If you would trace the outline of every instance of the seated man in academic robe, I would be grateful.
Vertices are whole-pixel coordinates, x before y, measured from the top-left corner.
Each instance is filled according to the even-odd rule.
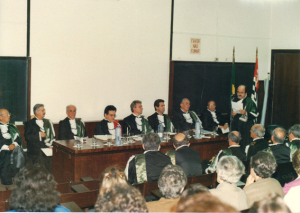
[[[96,124],[94,132],[94,135],[111,135],[115,136],[115,130],[117,126],[121,126],[120,125],[117,120],[115,120],[116,115],[116,111],[117,111],[116,107],[112,105],[108,105],[105,109],[104,111],[104,115],[105,119]]]
[[[258,124],[254,124],[256,125],[253,125],[250,131],[250,135],[253,140],[246,148],[247,158],[247,160],[250,160],[252,156],[254,156],[256,153],[265,149],[268,148],[269,144],[264,138],[265,130],[265,129],[262,125]]]
[[[17,165],[13,164],[11,164],[11,155],[17,154],[17,149],[23,149],[23,142],[21,138],[20,134],[16,126],[10,123],[9,124],[10,118],[10,113],[5,109],[0,109],[0,171],[1,183],[4,185],[9,185],[13,184],[12,182],[12,178],[13,178],[20,168],[17,168]],[[25,161],[25,157],[22,151],[22,157],[20,160],[24,161],[22,162],[18,162],[18,164],[20,164],[24,165]]]
[[[205,170],[206,173],[212,173],[216,171],[217,165],[219,161],[220,158],[224,156],[235,156],[241,160],[242,161],[246,161],[246,155],[244,151],[245,150],[242,150],[239,144],[242,138],[241,139],[241,134],[237,131],[233,131],[228,134],[229,149],[220,150],[218,154],[210,160],[211,164]]]
[[[292,158],[292,157],[295,151],[298,151],[296,150],[300,149],[300,125],[298,124],[293,125],[289,130],[288,133],[289,143],[290,141],[289,145],[291,152],[291,160]]]
[[[153,182],[158,181],[160,175],[164,167],[172,164],[170,158],[159,151],[160,149],[160,139],[157,133],[150,132],[145,135],[144,136],[142,141],[143,145],[142,145],[145,152],[142,154],[137,154],[130,157],[128,161],[125,169],[125,173],[130,184],[142,183],[145,181],[149,182]]]
[[[76,116],[76,106],[72,105],[68,105],[66,108],[66,111],[67,117],[59,122],[59,129],[58,140],[70,140],[80,138],[87,137],[87,136],[84,124],[81,118],[75,118]]]
[[[282,128],[281,127],[277,127],[277,128],[273,130],[271,138],[272,142],[273,143],[268,145],[270,146],[262,151],[268,152],[274,155],[277,164],[280,164],[290,162],[291,158],[290,157],[290,148],[288,147],[284,144],[286,135],[286,131]]]
[[[149,132],[153,131],[146,118],[143,118],[145,117],[141,115],[143,111],[142,102],[138,100],[136,100],[132,102],[130,106],[132,113],[132,114],[124,118],[123,123],[123,134],[127,133],[127,131],[129,135],[134,135],[145,134]]]
[[[244,85],[240,85],[237,90],[237,95],[233,95],[232,100],[232,102],[237,102],[241,103],[243,107],[242,109],[238,109],[239,113],[238,113],[233,110],[232,113],[231,131],[239,131],[241,134],[242,140],[240,144],[241,148],[245,149],[246,146],[250,144],[252,140],[251,139],[249,133],[251,128],[254,124],[259,114],[257,111],[257,109],[256,105],[253,100],[249,97],[247,97],[246,86]]]
[[[158,125],[161,124],[164,126],[164,132],[172,132],[174,131],[174,127],[169,116],[165,114],[163,114],[165,110],[165,107],[164,100],[160,99],[157,99],[154,103],[155,113],[148,117],[148,121],[154,132],[158,132]]]
[[[175,127],[175,129],[181,131],[185,131],[193,129],[195,129],[195,125],[196,121],[199,121],[201,125],[201,121],[197,115],[194,111],[190,111],[190,103],[189,99],[185,98],[183,99],[182,100],[180,106],[181,107],[179,111],[175,112],[173,116],[173,123]]]
[[[222,129],[224,130],[228,128],[228,122],[226,122],[224,117],[217,111],[216,110],[216,105],[214,101],[212,100],[211,99],[208,103],[207,108],[201,115],[202,127],[203,125],[204,130],[213,131],[214,131],[214,127],[218,127],[218,133],[222,133]]]
[[[44,119],[46,112],[43,104],[36,104],[33,108],[33,110],[35,117],[24,124],[25,130],[25,139],[27,142],[27,155],[32,164],[39,163],[44,165],[47,170],[52,173],[52,156],[47,157],[42,150],[44,148],[52,148],[52,143],[55,139],[55,133],[52,122],[48,119]]]
[[[172,139],[175,150],[168,150],[166,154],[167,155],[171,158],[171,162],[175,165],[177,165],[181,167],[186,175],[187,176],[192,176],[201,175],[202,173],[202,167],[201,160],[199,152],[189,147],[191,145],[190,144],[185,134],[179,133]]]

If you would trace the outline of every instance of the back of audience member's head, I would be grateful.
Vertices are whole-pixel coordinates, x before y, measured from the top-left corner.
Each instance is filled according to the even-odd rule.
[[[288,134],[292,134],[291,133],[295,136],[293,137],[300,138],[300,125],[298,124],[293,125],[290,129],[289,128]]]
[[[184,199],[188,197],[189,196],[194,195],[200,193],[210,193],[208,188],[200,183],[195,183],[197,184],[192,184],[188,189],[184,190],[182,194],[180,199]]]
[[[261,151],[254,155],[252,158],[251,156],[250,165],[252,169],[253,167],[255,174],[262,178],[268,178],[272,176],[272,175],[275,171],[277,166],[275,157],[270,153],[262,151]]]
[[[286,135],[286,130],[280,127],[278,127],[274,129],[272,133],[273,140],[277,143],[282,144],[284,143]]]
[[[233,142],[239,144],[242,139],[241,136],[240,132],[236,131],[233,131],[229,133],[228,136],[228,140],[231,139],[232,141]]]
[[[159,178],[158,183],[159,189],[164,198],[175,198],[179,196],[182,192],[187,182],[187,178],[182,168],[176,165],[167,165],[162,171]]]
[[[127,180],[126,176],[123,171],[123,170],[117,167],[107,167],[102,173],[100,179],[100,188],[99,195],[101,195],[106,191],[110,189],[113,185],[118,184],[127,184]]]
[[[289,213],[291,212],[289,208],[285,203],[283,199],[279,195],[275,193],[270,193],[269,196],[261,200],[254,203],[249,210],[249,212],[265,213],[269,213],[280,212]]]
[[[142,142],[144,146],[145,150],[158,150],[161,142],[159,137],[157,133],[150,132],[150,133],[145,134],[143,137]]]
[[[57,206],[59,202],[60,198],[60,193],[56,191],[56,183],[52,174],[43,166],[38,164],[28,165],[22,169],[20,171],[15,177],[14,182],[14,188],[10,197],[10,205],[11,209],[21,212],[53,212]]]
[[[176,148],[181,146],[184,145],[188,145],[189,143],[188,138],[185,134],[181,133],[179,133],[174,137],[173,137],[172,141],[174,145]]]
[[[295,152],[294,153],[292,157],[292,162],[294,169],[299,176],[300,174],[300,149],[299,149]]]
[[[252,132],[258,136],[256,137],[263,137],[265,134],[265,129],[263,125],[260,124],[257,124],[253,125],[253,127]]]
[[[112,186],[110,190],[105,192],[102,196],[98,196],[95,206],[95,211],[98,212],[148,212],[145,201],[139,190],[127,184],[117,184]]]
[[[221,202],[218,198],[214,196],[209,193],[200,193],[193,195],[189,196],[185,199],[181,199],[176,206],[171,209],[174,212],[239,212],[236,209],[228,204]]]
[[[218,178],[219,178],[225,182],[232,183],[237,183],[240,179],[243,174],[245,174],[245,167],[243,163],[235,156],[223,156],[219,161],[217,166],[217,170]]]

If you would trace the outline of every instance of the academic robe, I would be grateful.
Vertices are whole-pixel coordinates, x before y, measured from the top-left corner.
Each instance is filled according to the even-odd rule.
[[[16,168],[16,165],[11,164],[11,159],[13,151],[14,150],[5,150],[4,147],[5,145],[8,146],[12,144],[15,144],[16,148],[15,149],[19,148],[23,149],[23,142],[20,135],[19,131],[18,131],[16,126],[12,124],[7,124],[8,128],[7,134],[8,133],[9,133],[11,137],[10,139],[5,138],[3,135],[2,129],[0,127],[0,171],[1,183],[4,185],[11,185],[12,183],[12,179],[18,171],[18,168]],[[0,123],[1,126],[5,124]]]
[[[154,131],[155,132],[157,133],[158,131],[159,120],[158,119],[158,114],[156,111],[155,113],[148,117],[148,121],[151,127]],[[168,115],[164,114],[163,113],[164,119],[165,128],[164,126],[164,132],[173,132],[174,128],[174,127]]]
[[[59,129],[58,140],[70,140],[74,139],[74,136],[81,137],[87,137],[87,135],[84,124],[83,123],[80,118],[75,118],[76,125],[77,131],[77,135],[74,135],[74,134],[71,129],[70,120],[67,116],[65,119],[60,121],[59,124]]]
[[[183,115],[185,113],[180,110],[173,114],[173,123],[176,130],[185,131],[192,129],[195,129],[195,124],[198,119],[200,122],[201,123],[200,119],[198,117],[194,111],[188,111],[192,119],[192,123],[188,123]]]
[[[142,155],[145,155],[146,168],[147,178],[147,182],[154,182],[158,181],[160,175],[164,167],[172,164],[170,158],[159,151],[149,151]],[[128,161],[125,170],[125,172],[128,178],[128,182],[131,184],[135,184],[138,183],[137,178],[140,174],[138,174],[139,170],[136,170],[136,165],[135,156],[132,156]]]
[[[247,113],[247,121],[245,122],[241,120],[240,121],[241,114],[238,114],[233,117],[231,124],[231,131],[239,131],[241,134],[242,140],[240,143],[241,148],[245,150],[245,147],[251,143],[252,139],[250,136],[250,130],[251,128],[254,124],[259,114],[257,111],[257,109],[256,105],[251,98],[247,97],[245,98],[244,98],[242,102],[243,104],[243,108]],[[232,99],[234,99],[231,101],[236,102],[240,100],[240,98],[239,100],[235,94]]]
[[[296,150],[297,151],[299,148],[300,150],[300,139],[294,139],[294,140],[288,143],[289,147],[291,151],[290,156],[291,154],[291,158],[292,160],[292,156]]]
[[[283,144],[269,144],[269,148],[262,150],[268,152],[274,155],[277,164],[287,163],[290,162],[290,148]]]
[[[217,119],[219,123],[219,124],[214,121],[211,112],[208,110],[204,110],[201,115],[201,119],[203,128],[204,130],[213,131],[213,127],[216,126],[224,126],[226,122],[224,117],[217,111],[215,111]],[[219,128],[218,131],[220,133],[222,132]]]
[[[247,154],[247,159],[250,160],[252,156],[256,155],[257,153],[258,152],[263,150],[267,148],[268,148],[269,144],[264,138],[259,139],[255,140],[249,145],[249,148]]]
[[[103,120],[96,124],[94,131],[94,135],[111,135],[109,131],[107,123],[108,123],[108,120],[103,119]],[[115,120],[113,121],[114,125],[114,129],[116,129],[117,126],[120,125],[117,120]],[[122,134],[122,128],[121,130],[121,136]]]
[[[44,123],[44,127],[46,135],[46,138],[40,138],[40,128],[37,124],[36,122],[37,118],[33,118],[25,123],[24,126],[25,130],[25,134],[24,135],[27,142],[27,155],[32,164],[37,163],[43,164],[48,171],[52,173],[52,156],[48,157],[42,152],[41,148],[49,148],[52,144],[52,143],[55,139],[55,134],[54,130],[53,125],[48,119],[43,119]]]
[[[127,129],[128,127],[128,132],[130,135],[134,135],[145,134],[152,131],[152,129],[147,120],[147,119],[144,118],[144,116],[141,116],[142,120],[142,131],[140,131],[137,127],[136,121],[135,120],[136,116],[135,116],[132,114],[123,119],[123,132],[124,134],[127,133]]]

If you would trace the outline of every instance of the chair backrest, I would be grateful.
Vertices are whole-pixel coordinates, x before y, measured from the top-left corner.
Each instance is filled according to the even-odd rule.
[[[131,185],[134,187],[138,189],[141,193],[143,197],[145,197],[144,192],[145,194],[145,190],[144,186],[145,188],[145,183],[139,183],[141,184],[137,184]]]
[[[80,208],[94,206],[94,205],[96,202],[99,192],[99,190],[91,190],[93,191],[78,193],[71,193],[61,194],[60,204],[61,203],[72,202],[72,201],[76,203]]]
[[[191,184],[200,183],[205,186],[208,187],[212,188],[216,188],[217,174],[215,173],[209,173],[211,174],[206,174],[202,175],[194,176],[187,177],[188,180],[187,185],[187,189]]]
[[[149,196],[151,195],[151,191],[152,191],[159,188],[158,186],[158,182],[149,182],[145,181],[144,184],[144,192],[143,196],[146,197],[144,196]]]

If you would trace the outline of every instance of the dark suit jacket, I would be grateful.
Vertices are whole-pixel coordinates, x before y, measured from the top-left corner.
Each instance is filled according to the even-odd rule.
[[[269,144],[267,141],[262,138],[263,139],[259,139],[252,142],[249,147],[247,155],[247,159],[250,160],[250,158],[256,154],[257,154],[257,152],[261,151],[267,148],[268,148]]]
[[[176,130],[184,131],[192,129],[195,129],[195,122],[192,118],[193,123],[191,124],[187,122],[186,121],[185,116],[184,118],[183,113],[181,110],[176,112],[173,115],[173,121],[172,121],[174,126]]]
[[[222,126],[226,123],[227,123],[224,118],[221,114],[222,113],[220,113],[216,111],[216,115],[217,119],[219,122],[219,124],[218,124],[215,122],[214,121],[211,113],[207,110],[206,109],[203,113],[202,111],[201,117],[202,125],[204,129],[209,131],[213,131],[213,127],[218,125]]]
[[[154,131],[156,133],[158,132],[158,128],[159,122],[157,115],[159,114],[156,112],[155,113],[148,117],[148,123],[149,123],[151,127]],[[166,117],[168,115],[164,114],[163,113],[164,119],[164,123],[165,125],[164,130],[165,132],[167,128]]]
[[[199,152],[187,146],[183,146],[175,151],[175,155],[176,165],[180,166],[183,170],[185,172],[186,176],[192,176],[201,175],[202,173],[202,169],[201,160]]]
[[[36,123],[37,118],[33,118],[25,123],[24,125],[25,129],[25,133],[24,135],[27,142],[27,153],[29,157],[34,156],[40,155],[42,153],[41,148],[48,148],[45,143],[45,138],[40,138],[43,140],[41,141],[40,142],[39,136],[40,128]]]
[[[246,161],[247,159],[245,152],[240,148],[242,147],[230,147],[228,148],[232,151],[232,155],[237,157],[238,158],[242,161]],[[221,154],[220,152],[219,159],[224,156],[223,151]]]
[[[136,117],[132,114],[130,115],[125,118],[124,117],[123,124],[123,130],[122,128],[124,135],[127,131],[127,127],[128,128],[129,134],[134,135],[142,134],[141,133],[141,131],[137,129],[137,125],[135,119]]]
[[[280,144],[276,145],[272,145],[268,147],[270,147],[275,158],[277,163],[278,164],[290,162],[290,148],[283,144]]]
[[[164,167],[168,165],[172,165],[171,161],[169,156],[165,155],[159,151],[150,151],[145,154],[146,167],[147,175],[147,182],[154,182],[158,181],[160,174]],[[128,181],[130,184],[137,183],[136,170],[135,162],[135,158],[134,158],[129,162],[128,173]]]
[[[74,139],[74,135],[72,131],[71,130],[70,122],[68,121],[70,120],[67,116],[65,119],[60,121],[59,124],[59,129],[58,140],[70,140]],[[85,136],[83,137],[87,137],[86,131],[85,132]]]
[[[104,119],[103,120],[96,124],[94,132],[94,135],[110,135],[110,133],[108,129],[108,124],[107,126],[108,121]]]

